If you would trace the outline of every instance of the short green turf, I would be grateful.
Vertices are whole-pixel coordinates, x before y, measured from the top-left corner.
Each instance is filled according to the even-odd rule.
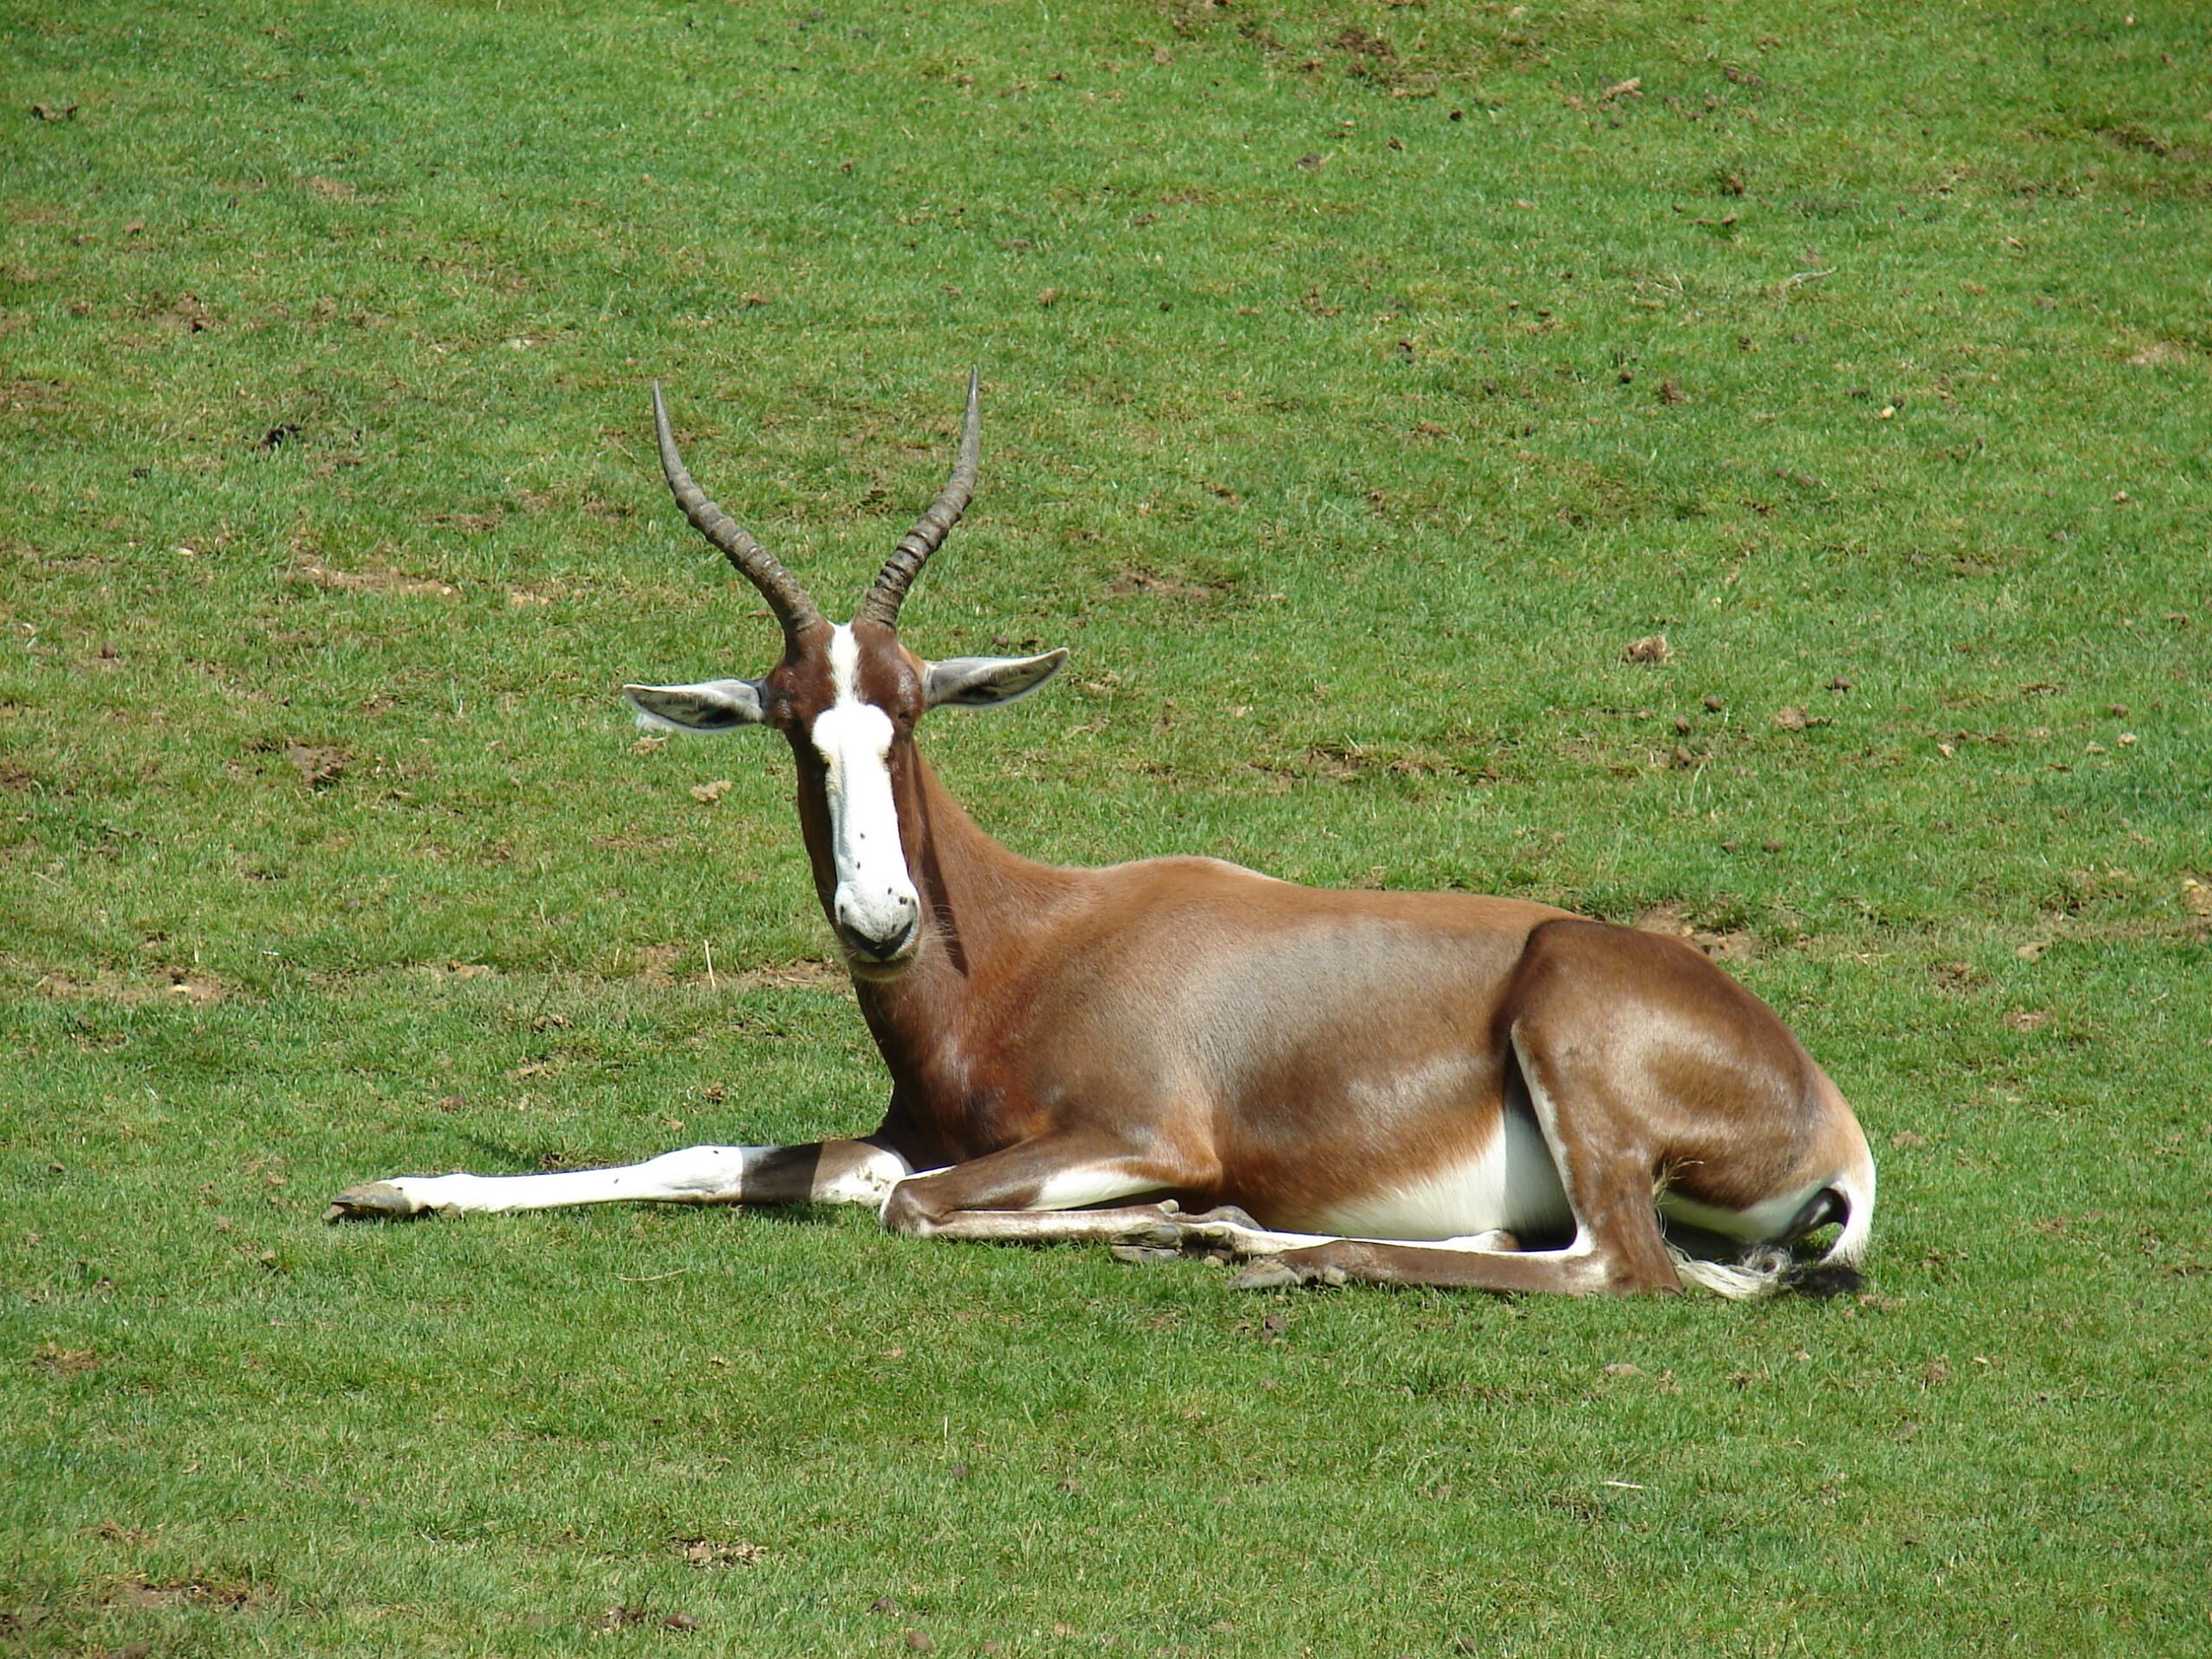
[[[1294,3],[136,5],[5,0],[0,73],[0,1649],[35,1654],[1206,1655],[2178,1654],[2212,1648],[2212,32],[2190,4]],[[908,637],[931,655],[1071,646],[1060,682],[1015,709],[925,728],[937,767],[981,820],[1027,854],[1076,863],[1204,851],[1307,882],[1506,891],[1700,935],[1789,1020],[1856,1103],[1882,1163],[1869,1291],[1839,1301],[1572,1303],[1376,1291],[1239,1296],[1217,1269],[890,1239],[865,1214],[607,1210],[384,1229],[321,1225],[338,1186],[401,1172],[530,1170],[869,1128],[884,1085],[810,894],[774,739],[636,742],[613,689],[766,669],[766,612],[676,518],[652,463],[646,388],[658,377],[702,480],[841,613],[943,478],[969,365],[986,385],[983,490],[906,607]]]

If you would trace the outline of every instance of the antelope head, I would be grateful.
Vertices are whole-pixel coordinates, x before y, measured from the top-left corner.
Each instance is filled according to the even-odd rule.
[[[623,688],[641,724],[707,731],[765,724],[783,731],[797,760],[798,804],[819,896],[850,968],[863,979],[891,979],[912,964],[924,938],[925,916],[909,861],[919,836],[913,730],[925,711],[938,706],[987,708],[1012,702],[1042,685],[1066,658],[1065,649],[1027,658],[924,660],[898,639],[898,617],[906,591],[968,505],[976,479],[980,448],[979,383],[971,372],[958,455],[945,486],[882,566],[849,624],[830,624],[803,587],[772,555],[729,518],[695,483],[677,451],[658,384],[652,398],[660,459],[671,491],[688,519],[765,598],[784,633],[783,658],[765,677]]]

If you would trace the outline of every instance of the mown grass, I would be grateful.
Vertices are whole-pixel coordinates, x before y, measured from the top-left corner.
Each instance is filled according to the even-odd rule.
[[[2208,918],[2212,81],[2194,10],[1290,4],[918,8],[849,16],[796,6],[10,6],[2,15],[0,678],[0,1637],[26,1652],[883,1652],[920,1629],[945,1653],[2182,1652],[2207,1643]],[[985,492],[908,607],[910,635],[935,654],[1068,643],[1076,662],[1047,697],[925,734],[942,772],[1024,851],[1075,862],[1205,850],[1308,881],[1498,888],[1712,935],[1853,1097],[1884,1164],[1872,1294],[1842,1304],[1589,1306],[1376,1293],[1238,1299],[1215,1273],[889,1240],[862,1217],[609,1211],[379,1230],[318,1225],[334,1187],[401,1169],[520,1169],[868,1128],[882,1085],[863,1029],[831,976],[772,746],[633,746],[613,685],[764,668],[773,630],[668,511],[646,442],[645,384],[658,375],[701,476],[836,606],[937,486],[968,364],[988,382]]]

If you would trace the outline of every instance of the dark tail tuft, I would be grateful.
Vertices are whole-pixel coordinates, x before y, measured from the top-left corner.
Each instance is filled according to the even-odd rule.
[[[1840,1295],[1855,1294],[1863,1287],[1864,1277],[1856,1264],[1815,1260],[1794,1266],[1785,1273],[1781,1288],[1783,1293],[1825,1299]]]

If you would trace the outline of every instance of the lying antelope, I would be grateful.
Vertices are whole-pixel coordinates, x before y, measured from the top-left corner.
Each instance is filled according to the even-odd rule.
[[[1749,1297],[1818,1270],[1847,1281],[1869,1238],[1876,1177],[1866,1138],[1839,1091],[1773,1012],[1686,944],[1509,898],[1308,890],[1209,858],[1160,858],[1090,871],[1033,864],[984,834],[938,782],[916,746],[916,725],[933,708],[1000,706],[1039,688],[1067,654],[925,661],[898,636],[902,598],[971,498],[981,441],[975,378],[950,481],[881,569],[849,625],[831,625],[785,567],[702,494],[680,458],[656,386],[658,447],[684,515],[764,596],[784,632],[783,658],[766,677],[624,688],[642,723],[709,731],[766,723],[786,736],[796,760],[798,812],[817,891],[893,1083],[887,1114],[868,1138],[787,1147],[696,1147],[621,1168],[524,1175],[404,1177],[339,1194],[331,1218],[518,1210],[629,1199],[727,1204],[868,1203],[894,1231],[976,1240],[1109,1242],[1141,1258],[1190,1249],[1250,1259],[1241,1284],[1367,1281],[1516,1291],[1674,1291],[1688,1281]],[[1788,1247],[1830,1223],[1842,1227],[1822,1259],[1801,1266]]]

